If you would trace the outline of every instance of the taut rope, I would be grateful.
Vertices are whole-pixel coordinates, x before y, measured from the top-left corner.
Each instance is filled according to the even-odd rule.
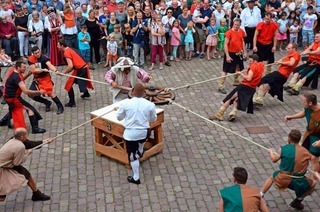
[[[85,125],[105,115],[112,112],[117,110],[118,108],[116,107],[114,108],[113,109],[113,110],[106,112],[98,116],[83,123],[65,132],[62,132],[64,133],[58,135],[53,138],[52,139],[52,140],[56,140],[57,138],[61,137],[66,134]],[[4,163],[0,164],[0,168],[9,164],[13,161],[11,160],[9,161],[8,161]],[[33,150],[39,148],[48,143],[43,143],[39,145],[38,145],[35,147],[30,150]]]

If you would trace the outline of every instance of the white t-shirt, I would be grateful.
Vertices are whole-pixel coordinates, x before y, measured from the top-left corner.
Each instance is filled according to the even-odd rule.
[[[313,28],[314,24],[317,19],[317,16],[315,14],[309,15],[310,14],[305,14],[303,17],[304,24],[303,25],[303,30],[313,30]]]
[[[293,24],[291,27],[290,25],[290,29],[294,31],[299,30],[299,26],[296,26],[296,28]],[[292,37],[298,37],[298,32],[294,32],[296,33],[290,33],[290,37],[294,38]]]
[[[12,22],[13,19],[11,18],[14,16],[14,12],[10,9],[6,10],[8,11],[2,10],[0,12],[0,17],[2,18],[9,17],[7,18],[8,22]]]

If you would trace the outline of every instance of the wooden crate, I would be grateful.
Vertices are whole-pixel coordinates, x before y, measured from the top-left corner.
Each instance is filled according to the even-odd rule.
[[[97,156],[106,156],[122,163],[128,168],[130,168],[130,164],[128,160],[128,156],[126,150],[126,143],[123,138],[124,126],[124,121],[118,121],[116,117],[117,111],[113,111],[105,115],[90,122],[95,129],[95,135],[94,148]],[[162,131],[162,124],[164,121],[164,110],[157,107],[157,121],[150,123],[151,134],[149,138],[146,142],[144,146],[145,150],[144,154],[140,161],[143,161],[154,155],[163,152]],[[101,115],[111,110],[115,107],[119,106],[122,102],[118,102],[118,103],[105,107],[95,111],[91,112],[91,119]]]

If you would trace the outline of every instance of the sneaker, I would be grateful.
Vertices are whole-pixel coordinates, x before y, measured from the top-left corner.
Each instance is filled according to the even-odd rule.
[[[197,53],[194,53],[192,57],[198,57],[199,55],[199,53],[195,52]]]
[[[294,199],[289,205],[290,207],[298,210],[303,210],[304,206],[301,202],[302,202],[302,200]]]
[[[205,56],[205,54],[203,53],[202,54],[201,52],[200,57],[202,60]]]
[[[165,62],[165,65],[170,67],[171,65],[169,61]]]
[[[80,96],[82,99],[89,98],[90,98],[91,95],[89,93],[85,93]]]
[[[128,182],[139,185],[140,183],[141,185],[140,179],[136,180],[133,180],[135,179],[131,176],[128,176],[127,178]]]
[[[50,200],[50,196],[48,196],[42,193],[38,190],[35,192],[33,192],[32,199],[32,201],[45,201]]]
[[[218,91],[219,93],[223,94],[227,94],[227,91],[223,88],[219,88]]]
[[[65,104],[65,107],[76,107],[76,104],[74,103],[69,102]]]
[[[46,107],[45,111],[47,112],[51,111],[51,107],[52,103],[51,101],[48,101],[46,105]]]
[[[161,70],[163,70],[163,64],[161,62],[159,68]]]
[[[172,56],[170,56],[170,61],[173,61],[174,59],[174,57]]]

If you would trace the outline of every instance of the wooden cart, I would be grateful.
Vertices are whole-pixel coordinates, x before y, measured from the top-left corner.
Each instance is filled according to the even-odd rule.
[[[108,112],[112,110],[121,104],[120,102],[114,104],[100,109],[95,111],[91,112],[91,119],[100,116],[102,117],[96,119],[92,121],[92,125],[95,129],[95,137],[94,148],[97,156],[101,156],[103,155],[109,157],[122,163],[128,168],[130,168],[130,164],[128,160],[128,156],[126,150],[126,143],[123,138],[124,126],[124,121],[118,121],[116,117],[117,110],[102,116],[101,115]],[[162,132],[162,124],[164,121],[164,110],[159,108],[156,109],[157,117],[157,121],[150,123],[151,135],[144,145],[145,151],[143,156],[139,161],[143,161],[154,155],[163,151]]]

